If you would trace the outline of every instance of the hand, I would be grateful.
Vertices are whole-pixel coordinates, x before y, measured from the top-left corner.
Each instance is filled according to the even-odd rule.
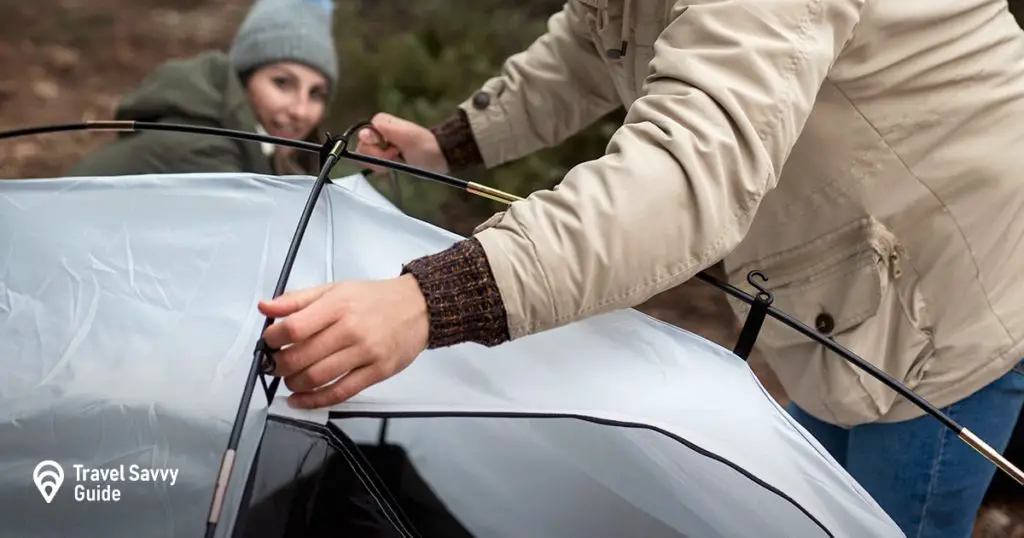
[[[356,152],[390,160],[399,160],[399,153],[406,164],[440,173],[449,173],[449,167],[435,136],[429,129],[406,120],[384,113],[378,113],[372,118],[371,122],[390,145],[382,150],[380,137],[370,129],[366,128],[359,131]],[[386,171],[385,168],[371,165],[367,167],[376,172]]]
[[[365,389],[402,371],[426,348],[429,330],[427,307],[417,281],[410,274],[389,280],[340,282],[286,293],[274,300],[260,302],[259,309],[266,316],[280,318],[264,332],[264,340],[271,349],[281,349],[275,355],[276,367],[275,374],[282,377],[286,386],[294,393],[289,399],[289,405],[300,408],[326,407],[345,401]]]

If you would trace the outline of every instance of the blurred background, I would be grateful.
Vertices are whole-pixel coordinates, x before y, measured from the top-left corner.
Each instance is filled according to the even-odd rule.
[[[171,58],[187,57],[211,49],[227,49],[252,0],[0,0],[0,129],[110,118],[121,96],[138,84],[153,68]],[[333,134],[382,110],[428,126],[443,119],[482,82],[499,71],[503,59],[525,47],[544,31],[546,17],[561,7],[561,0],[414,0],[336,1],[335,29],[342,69],[340,93],[324,127]],[[600,156],[624,112],[620,109],[560,146],[501,167],[460,176],[521,195],[556,184],[572,165]],[[375,186],[413,216],[463,235],[501,208],[488,201],[432,183],[401,176],[397,193],[385,178],[373,179]],[[731,348],[740,330],[719,291],[694,281],[650,299],[640,310]],[[0,145],[0,179],[58,177],[72,163],[109,140],[112,135],[100,133],[69,133],[12,140]],[[976,538],[1024,538],[1024,490],[998,475],[977,525]],[[769,391],[782,403],[786,396],[756,351],[751,364]],[[1024,0],[1012,0],[1009,5],[1021,21]],[[341,165],[336,175],[358,172],[356,165]],[[1009,455],[1015,463],[1024,464],[1024,451]]]

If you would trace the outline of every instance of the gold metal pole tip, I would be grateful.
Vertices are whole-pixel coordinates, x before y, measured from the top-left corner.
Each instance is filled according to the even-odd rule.
[[[1001,454],[972,432],[965,427],[958,435],[962,440],[1016,481],[1019,485],[1024,485],[1024,472],[1007,460]]]
[[[473,182],[468,182],[466,190],[471,193],[486,198],[506,204],[510,204],[516,201],[524,200],[523,198],[497,189]]]
[[[335,158],[339,158],[343,144],[343,140],[339,139],[330,151],[329,154],[335,157]]]

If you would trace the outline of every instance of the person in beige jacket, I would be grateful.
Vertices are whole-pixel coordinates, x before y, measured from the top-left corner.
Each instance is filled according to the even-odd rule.
[[[547,31],[462,104],[449,121],[430,129],[381,113],[373,121],[395,148],[364,151],[444,172],[475,166],[492,167],[559,143],[620,105],[628,114],[601,158],[575,166],[554,189],[534,193],[484,223],[472,236],[442,252],[410,262],[394,280],[334,283],[261,303],[261,312],[282,319],[265,331],[266,344],[278,350],[278,369],[298,406],[317,407],[337,403],[405,368],[423,349],[469,342],[492,346],[642,302],[722,260],[732,283],[742,286],[754,268],[767,275],[776,306],[877,365],[999,449],[1004,448],[1024,402],[1024,376],[1017,369],[1024,353],[1024,37],[1004,0],[889,2],[858,0],[691,1],[570,0],[550,19]],[[791,412],[883,506],[910,537],[967,538],[994,468],[935,420],[880,382],[796,332],[769,320],[758,340],[792,400]]]

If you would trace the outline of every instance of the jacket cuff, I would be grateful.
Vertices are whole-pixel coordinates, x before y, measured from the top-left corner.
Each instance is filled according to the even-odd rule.
[[[457,170],[483,165],[484,161],[476,141],[469,121],[464,111],[460,108],[457,112],[441,123],[430,129],[437,139],[441,150],[450,168]]]
[[[417,259],[403,266],[402,274],[412,274],[417,280],[426,301],[429,318],[429,330],[428,349],[443,347],[465,342],[473,342],[490,347],[509,341],[507,316],[497,284],[492,273],[483,247],[476,239],[470,238],[459,242],[444,251]]]

